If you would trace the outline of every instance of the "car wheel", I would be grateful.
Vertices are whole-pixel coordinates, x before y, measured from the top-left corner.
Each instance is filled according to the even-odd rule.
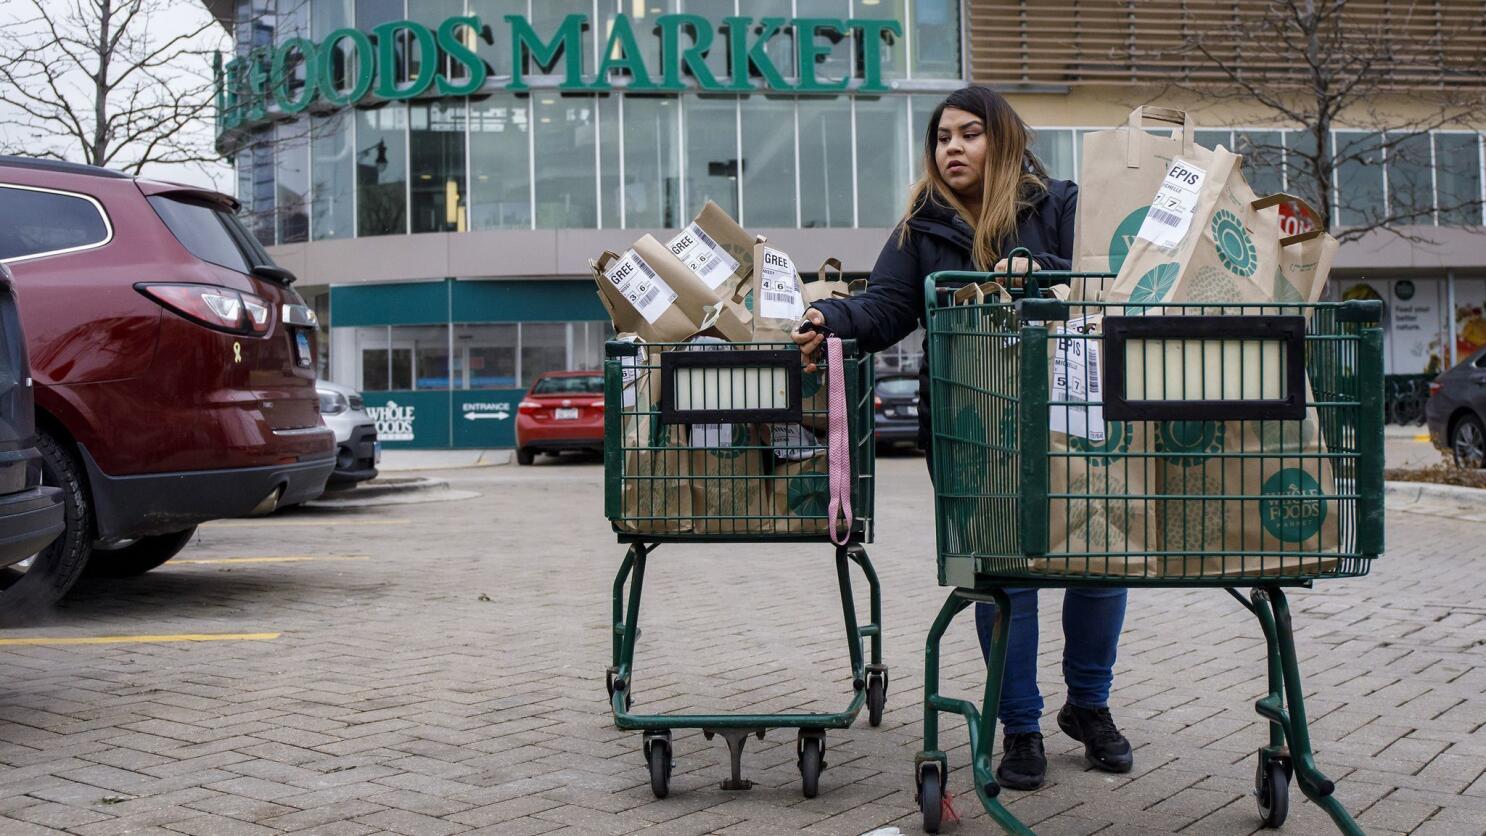
[[[1458,419],[1451,431],[1450,444],[1456,464],[1462,467],[1479,468],[1486,464],[1486,433],[1480,419],[1473,414],[1467,414]]]
[[[102,544],[96,544],[87,567],[87,575],[94,577],[121,578],[143,574],[167,562],[185,547],[196,533],[197,527],[193,526],[178,532],[141,537],[115,547]]]
[[[517,464],[524,466],[528,466],[534,463],[535,454],[533,450],[529,448],[518,448],[516,454]]]
[[[62,488],[65,528],[52,543],[33,557],[0,571],[0,611],[6,619],[26,620],[30,615],[53,605],[69,591],[81,575],[88,561],[93,540],[90,499],[79,462],[69,448],[46,430],[37,430],[37,445],[42,461],[42,484]]]

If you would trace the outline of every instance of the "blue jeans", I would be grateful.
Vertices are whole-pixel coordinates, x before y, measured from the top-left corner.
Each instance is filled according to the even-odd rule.
[[[1127,603],[1126,588],[1069,587],[1065,592],[1062,621],[1065,640],[1063,667],[1069,702],[1083,708],[1107,707],[1119,639]],[[1038,732],[1044,703],[1037,684],[1038,609],[1037,589],[1007,589],[1011,608],[1010,633],[999,715],[1006,734]],[[988,658],[996,612],[993,604],[976,604],[976,624],[983,653]]]

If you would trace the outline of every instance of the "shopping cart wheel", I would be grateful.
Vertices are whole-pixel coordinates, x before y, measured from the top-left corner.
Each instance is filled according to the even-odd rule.
[[[886,700],[887,683],[885,675],[875,674],[869,674],[868,678],[866,702],[869,713],[869,724],[873,727],[878,727],[881,723]]]
[[[669,782],[672,770],[672,757],[669,731],[663,734],[646,735],[644,746],[648,762],[652,792],[657,799],[667,798],[669,791]]]
[[[1261,756],[1256,769],[1255,795],[1263,826],[1269,828],[1280,828],[1288,816],[1288,800],[1289,774],[1282,760]]]
[[[943,794],[942,777],[936,764],[933,768],[921,768],[918,781],[918,797],[923,820],[923,828],[926,833],[934,834],[939,833],[943,806]]]
[[[802,730],[798,742],[799,759],[798,763],[802,778],[802,790],[805,798],[815,798],[818,794],[819,775],[826,764],[823,759],[824,749],[824,732]]]

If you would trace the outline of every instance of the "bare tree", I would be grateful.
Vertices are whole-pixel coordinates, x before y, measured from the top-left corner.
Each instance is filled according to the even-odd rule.
[[[0,104],[19,114],[1,148],[12,154],[79,161],[137,174],[149,164],[207,164],[220,162],[208,125],[214,103],[212,57],[227,35],[208,14],[182,28],[180,4],[171,0],[23,0],[18,21],[0,30]]]
[[[1454,125],[1477,126],[1486,111],[1486,75],[1478,45],[1483,23],[1478,10],[1452,3],[1350,3],[1345,0],[1267,0],[1232,4],[1229,12],[1209,7],[1198,14],[1182,3],[1180,44],[1163,52],[1132,44],[1132,60],[1182,57],[1186,67],[1171,85],[1210,100],[1259,106],[1276,127],[1290,128],[1289,143],[1250,141],[1241,150],[1256,164],[1284,170],[1291,190],[1310,201],[1328,225],[1338,218],[1337,238],[1347,243],[1380,229],[1421,244],[1431,241],[1417,226],[1433,224],[1434,213],[1462,215],[1473,210],[1478,226],[1482,202],[1479,187],[1473,195],[1441,194],[1436,207],[1429,172],[1435,162],[1428,132]],[[1389,164],[1391,201],[1363,190],[1336,188],[1340,180],[1378,172]],[[1359,132],[1332,140],[1332,129]]]

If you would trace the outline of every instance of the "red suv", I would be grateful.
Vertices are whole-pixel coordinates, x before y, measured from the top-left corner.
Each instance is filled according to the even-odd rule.
[[[83,569],[114,576],[147,572],[181,550],[203,520],[252,514],[319,495],[335,463],[335,436],[321,421],[315,382],[315,316],[290,285],[294,277],[274,263],[234,215],[236,201],[214,191],[140,179],[92,166],[0,156],[0,260],[8,264],[23,300],[22,317],[35,383],[36,420],[44,483],[63,489],[67,529],[0,593],[0,606],[54,602],[70,588]]]
[[[536,379],[519,405],[515,431],[517,462],[522,465],[531,465],[537,452],[543,452],[555,455],[568,450],[602,451],[604,443],[604,398],[602,373],[593,371],[546,372]]]

